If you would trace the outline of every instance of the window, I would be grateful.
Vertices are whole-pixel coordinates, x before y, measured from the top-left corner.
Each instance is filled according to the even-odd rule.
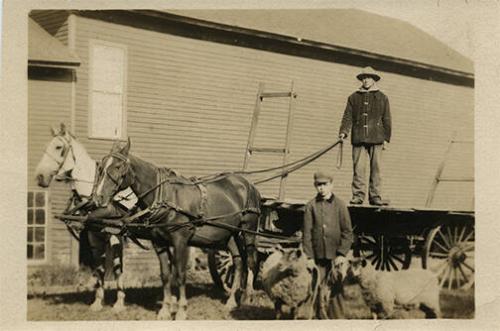
[[[46,244],[47,214],[47,192],[41,191],[36,191],[34,192],[28,192],[27,229],[27,257],[29,261],[44,261],[46,257]]]
[[[126,49],[124,46],[92,40],[90,43],[89,93],[89,103],[90,107],[89,122],[89,134],[91,138],[118,139],[125,137],[125,108],[126,56]]]

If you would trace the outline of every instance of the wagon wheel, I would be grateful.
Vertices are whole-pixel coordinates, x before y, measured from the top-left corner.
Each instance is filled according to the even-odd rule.
[[[224,290],[227,293],[229,293],[231,289],[234,277],[235,269],[232,258],[231,254],[227,251],[223,250],[209,250],[208,255],[208,263],[209,269],[212,279],[217,287]]]
[[[434,270],[438,276],[440,287],[468,289],[474,284],[474,227],[466,225],[443,225],[435,228],[430,231],[427,237],[422,257],[422,268]]]
[[[374,265],[376,270],[389,271],[395,271],[408,268],[410,264],[412,256],[408,240],[407,238],[394,238],[381,235],[370,236],[368,235],[359,235],[354,253],[359,256],[363,256],[370,261]]]

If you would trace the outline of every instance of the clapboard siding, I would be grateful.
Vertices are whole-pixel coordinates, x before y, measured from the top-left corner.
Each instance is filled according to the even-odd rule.
[[[68,12],[59,10],[45,10],[41,11],[37,10],[30,13],[30,17],[32,18],[53,36],[60,41],[65,45],[68,45],[68,24],[67,20],[68,16]]]
[[[35,167],[41,159],[47,143],[52,139],[50,127],[58,127],[61,122],[69,123],[70,117],[71,95],[71,82],[51,80],[50,69],[43,79],[39,77],[29,77],[28,86],[28,190],[43,190],[36,185],[35,178]],[[62,222],[55,219],[48,214],[47,241],[48,245],[47,249],[48,263],[57,263],[68,264],[71,260],[71,241],[73,240]],[[67,184],[53,182],[48,190],[50,214],[61,213],[65,206],[70,193]]]
[[[127,45],[128,52],[127,131],[132,140],[132,151],[156,163],[176,168],[187,175],[202,175],[214,172],[241,168],[258,82],[265,82],[269,91],[287,91],[293,79],[298,94],[292,140],[290,160],[302,157],[336,140],[339,125],[347,96],[359,86],[354,77],[360,68],[350,66],[185,38],[84,18],[77,18],[77,52],[83,62],[79,72],[79,88],[77,94],[77,118],[79,134],[87,135],[88,40],[93,38]],[[473,125],[473,89],[387,73],[382,73],[381,89],[390,97],[394,130],[391,148],[384,154],[384,192],[394,205],[411,206],[423,206],[437,168],[454,130],[471,136]],[[311,174],[318,168],[330,168],[336,172],[336,190],[342,198],[348,199],[350,195],[351,166],[350,145],[345,145],[343,170],[334,170],[337,155],[335,150],[288,178],[287,198],[307,199],[315,193],[311,183]],[[283,147],[286,122],[287,100],[277,101],[265,100],[255,144],[264,147]],[[282,162],[279,156],[254,155],[250,169],[274,166]],[[453,205],[461,195],[472,197],[472,184],[466,192],[447,191],[449,208],[461,207],[462,203]],[[109,149],[112,142],[91,140],[91,152],[102,157]],[[277,182],[261,186],[263,194],[277,194]],[[457,163],[473,163],[473,150],[469,150]]]

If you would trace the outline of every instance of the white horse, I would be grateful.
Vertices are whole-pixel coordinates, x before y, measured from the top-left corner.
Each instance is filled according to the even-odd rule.
[[[88,201],[91,197],[97,166],[97,162],[91,158],[81,143],[80,144],[62,123],[59,132],[52,128],[53,139],[48,144],[41,159],[36,168],[35,174],[38,185],[45,188],[49,186],[53,179],[68,182],[73,192],[73,205],[81,201]],[[83,231],[82,236],[86,235],[92,254],[92,264],[93,274],[96,279],[96,287],[95,299],[89,308],[94,311],[102,310],[104,298],[104,283],[106,254],[112,254],[113,260],[113,270],[117,285],[117,299],[113,307],[113,311],[120,311],[125,308],[124,304],[125,296],[122,277],[123,273],[122,261],[123,245],[123,238],[101,232]],[[123,215],[125,209],[117,208],[116,204],[104,212],[105,216],[113,213]],[[137,200],[133,195],[132,198],[123,203],[124,207],[131,208]],[[126,196],[129,192],[119,192],[116,196]]]

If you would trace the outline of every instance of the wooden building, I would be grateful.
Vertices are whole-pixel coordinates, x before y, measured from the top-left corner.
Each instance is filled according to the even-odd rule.
[[[50,70],[63,71],[72,79],[43,81],[35,77],[30,62],[29,89],[29,191],[44,191],[34,186],[33,169],[43,150],[43,143],[49,140],[49,126],[64,120],[94,158],[99,159],[109,152],[113,139],[132,138],[132,152],[155,163],[176,169],[187,176],[241,169],[259,82],[265,82],[267,91],[288,91],[293,83],[297,94],[289,160],[301,158],[336,141],[341,118],[347,98],[360,84],[355,78],[361,67],[371,65],[381,73],[380,87],[390,99],[394,130],[390,148],[384,155],[383,190],[394,206],[422,207],[452,136],[472,139],[474,124],[474,79],[472,62],[427,34],[404,22],[356,10],[250,10],[160,11],[138,10],[134,11],[34,11],[29,16],[78,58],[79,66]],[[286,191],[286,198],[305,200],[313,197],[312,173],[319,168],[332,170],[335,174],[335,191],[347,201],[350,197],[351,166],[350,144],[345,144],[343,169],[335,169],[337,154],[335,150],[288,177]],[[47,192],[46,243],[45,263],[77,263],[77,245],[64,228],[50,217],[66,198],[64,189],[59,186]],[[288,100],[273,100],[264,102],[255,144],[264,147],[283,147]],[[438,208],[473,209],[473,182],[440,183],[434,203]],[[473,144],[464,144],[451,150],[443,176],[473,178]],[[126,268],[135,269],[154,259],[153,268],[158,267],[153,253],[141,251],[131,245],[126,253]],[[249,169],[280,165],[282,157],[254,156]],[[264,195],[276,195],[278,181],[260,186]],[[30,40],[37,37],[30,32]]]

